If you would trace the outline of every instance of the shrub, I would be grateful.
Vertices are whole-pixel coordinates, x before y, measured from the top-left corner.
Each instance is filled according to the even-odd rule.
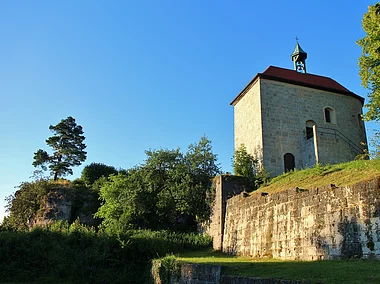
[[[149,265],[151,259],[191,249],[197,249],[211,246],[211,237],[194,234],[181,234],[168,231],[158,231],[140,230],[130,231],[121,236],[106,235],[102,232],[96,232],[94,228],[84,226],[77,221],[70,225],[66,222],[54,222],[45,228],[35,228],[28,232],[0,230],[0,282],[14,282],[18,281],[56,283],[64,282],[77,283],[109,283],[111,278],[113,283],[147,283],[150,276]]]

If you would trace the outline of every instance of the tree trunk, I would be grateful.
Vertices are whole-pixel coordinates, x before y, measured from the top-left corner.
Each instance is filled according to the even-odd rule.
[[[59,170],[55,171],[54,176],[54,180],[55,182],[58,178],[58,171]],[[58,159],[58,164],[60,164],[62,160],[62,154],[59,154]]]

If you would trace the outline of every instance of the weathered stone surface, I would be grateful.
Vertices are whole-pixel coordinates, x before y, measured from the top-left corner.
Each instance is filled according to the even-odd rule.
[[[72,208],[73,200],[72,196],[68,193],[66,188],[57,188],[47,194],[44,198],[42,202],[42,208],[38,213],[36,217],[35,222],[32,226],[43,226],[57,220],[68,221],[72,219]]]
[[[299,169],[314,165],[316,161],[314,144],[313,139],[306,139],[306,121],[312,121],[317,126],[319,155],[319,161],[324,164],[331,164],[353,160],[362,147],[360,142],[366,142],[366,137],[364,125],[360,118],[362,111],[362,103],[358,98],[337,93],[266,79],[258,78],[234,106],[234,129],[235,149],[244,143],[248,152],[261,160],[265,169],[275,176],[284,172],[284,154],[289,153],[295,157],[295,167]],[[334,109],[336,119],[330,123],[325,120],[324,108]]]
[[[72,188],[63,187],[61,188],[56,188],[48,193],[42,200],[42,205],[34,221],[32,222],[31,227],[36,226],[44,226],[56,220],[72,222],[79,218],[80,222],[87,225],[95,226],[100,224],[100,220],[93,217],[93,215],[97,210],[99,206],[99,202],[97,194],[91,191],[87,192],[74,191]]]
[[[185,263],[181,265],[181,278],[179,283],[184,284],[207,284],[220,283],[221,273],[221,266],[207,265],[189,264]]]
[[[380,190],[379,185],[380,179],[379,177],[372,180],[345,187],[325,187],[307,191],[292,189],[282,192],[263,196],[259,193],[254,193],[248,197],[240,194],[230,198],[225,202],[225,209],[213,209],[217,214],[212,216],[210,235],[217,238],[217,247],[221,247],[224,252],[231,254],[294,260],[311,260],[345,258],[380,258]],[[223,190],[222,178],[217,193],[221,194]],[[218,218],[219,225],[213,227],[214,218]],[[214,206],[224,206],[222,201]],[[223,200],[223,193],[219,198]],[[224,231],[217,232],[218,228]]]
[[[180,263],[180,275],[177,275],[177,272],[172,272],[168,274],[166,270],[163,274],[162,268],[163,270],[162,264],[160,260],[154,260],[152,266],[152,278],[154,284],[310,284],[310,281],[285,280],[272,278],[246,277],[227,275],[222,275],[223,267],[218,265],[205,265],[185,263]]]
[[[214,249],[218,250],[222,250],[223,236],[223,230],[224,226],[225,214],[226,203],[227,199],[231,197],[239,194],[247,189],[247,182],[245,178],[233,176],[225,175],[216,177],[214,181],[216,190],[215,195],[214,204],[212,214],[208,228],[206,228],[206,232],[213,237],[213,245]]]

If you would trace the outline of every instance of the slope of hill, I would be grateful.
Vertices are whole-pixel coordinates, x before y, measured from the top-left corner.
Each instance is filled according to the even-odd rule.
[[[368,180],[380,175],[380,160],[359,160],[350,162],[332,165],[317,165],[313,167],[302,170],[297,170],[283,174],[272,179],[268,184],[264,185],[257,190],[260,192],[265,192],[272,193],[281,191],[292,188],[310,189],[323,186],[327,186],[333,184],[338,187],[342,186],[351,185],[361,181]]]

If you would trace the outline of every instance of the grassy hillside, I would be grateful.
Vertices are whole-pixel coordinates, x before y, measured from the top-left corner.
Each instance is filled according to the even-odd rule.
[[[296,170],[279,176],[272,179],[269,184],[263,186],[258,189],[259,192],[265,192],[272,193],[282,191],[291,188],[298,187],[304,189],[311,189],[317,187],[325,186],[333,184],[339,187],[342,186],[351,185],[364,180],[368,180],[380,175],[380,159],[376,160],[361,160],[339,164],[322,166],[323,165],[317,165],[312,168],[308,168],[304,170]]]

